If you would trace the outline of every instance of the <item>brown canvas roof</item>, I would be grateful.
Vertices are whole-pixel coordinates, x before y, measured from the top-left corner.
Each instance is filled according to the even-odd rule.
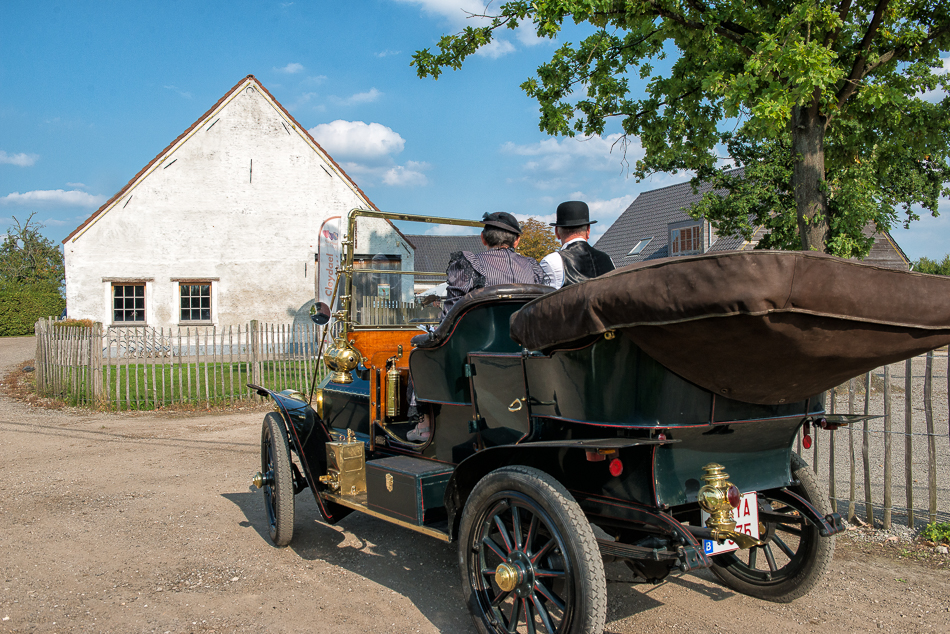
[[[812,252],[750,251],[661,259],[634,264],[580,284],[569,286],[529,303],[512,316],[511,337],[530,350],[553,350],[613,330],[628,338],[668,369],[712,392],[742,401],[767,404],[797,401],[820,393],[873,368],[899,361],[950,343],[950,278],[882,268]]]
[[[360,195],[374,210],[379,210],[375,205],[341,167],[313,138],[306,129],[297,122],[294,118],[253,75],[248,75],[236,84],[207,111],[140,170],[129,182],[63,240],[64,244],[78,234],[118,200],[167,153],[207,119],[240,88],[250,81],[269,98],[303,135],[320,150],[346,180],[350,182]]]

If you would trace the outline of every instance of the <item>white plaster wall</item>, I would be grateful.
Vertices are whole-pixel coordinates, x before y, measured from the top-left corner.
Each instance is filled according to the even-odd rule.
[[[85,229],[64,244],[68,315],[112,324],[111,283],[102,278],[146,279],[147,325],[157,327],[180,326],[178,285],[174,278],[213,279],[212,320],[218,326],[245,324],[251,319],[283,324],[302,317],[313,299],[317,233],[324,219],[337,214],[344,217],[351,208],[369,206],[357,193],[251,82],[197,128],[194,134],[166,156],[163,162]],[[396,235],[386,223],[373,221],[380,248],[395,248]]]

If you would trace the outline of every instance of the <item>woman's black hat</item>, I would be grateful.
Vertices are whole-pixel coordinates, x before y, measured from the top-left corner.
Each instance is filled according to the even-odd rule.
[[[557,208],[556,223],[549,223],[555,227],[571,227],[582,226],[592,224],[598,222],[589,220],[589,209],[587,204],[581,201],[568,201],[560,204]]]
[[[482,221],[486,226],[492,226],[519,235],[523,234],[521,228],[518,222],[514,216],[507,212],[484,213]]]

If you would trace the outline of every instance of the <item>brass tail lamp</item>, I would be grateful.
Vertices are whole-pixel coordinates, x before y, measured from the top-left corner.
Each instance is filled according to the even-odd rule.
[[[731,509],[738,506],[740,495],[738,488],[728,481],[728,475],[724,470],[724,466],[716,463],[710,463],[703,468],[705,473],[702,479],[705,483],[698,491],[698,501],[700,505],[710,516],[705,525],[711,530],[711,538],[717,541],[731,540],[743,549],[764,545],[766,543],[750,536],[736,531],[736,523],[731,514]]]

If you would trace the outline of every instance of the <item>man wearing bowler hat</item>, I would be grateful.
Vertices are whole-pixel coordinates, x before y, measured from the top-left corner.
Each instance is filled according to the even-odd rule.
[[[587,241],[590,235],[590,225],[596,221],[590,221],[588,204],[580,201],[569,201],[560,204],[557,208],[556,223],[551,223],[555,228],[555,233],[562,245],[561,249],[544,257],[539,263],[546,276],[546,284],[557,289],[607,273],[615,268],[609,255],[590,246]]]

